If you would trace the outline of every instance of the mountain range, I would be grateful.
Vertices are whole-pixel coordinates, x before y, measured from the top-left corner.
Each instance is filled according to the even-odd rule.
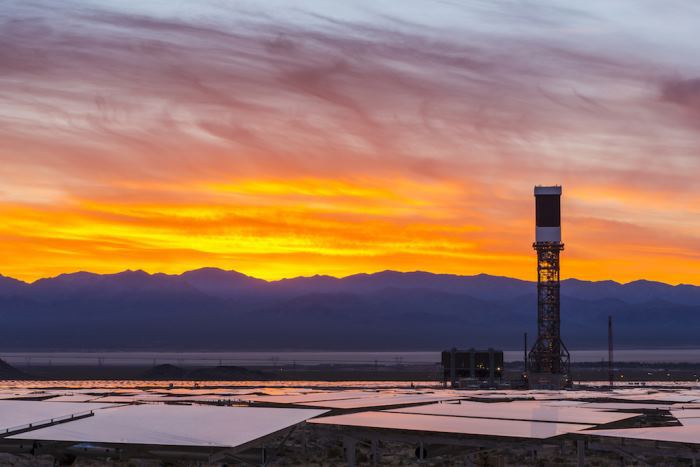
[[[520,349],[524,332],[534,337],[536,325],[536,286],[534,282],[482,274],[473,276],[388,271],[337,278],[328,276],[301,277],[268,282],[233,271],[205,268],[174,275],[130,270],[115,274],[71,273],[27,283],[0,275],[0,350],[437,350],[454,347],[491,347],[507,349]],[[700,347],[700,287],[641,281],[622,284],[611,281],[594,282],[571,279],[562,281],[562,337],[569,348],[605,348],[607,344],[607,316],[613,316],[616,346],[629,348]]]

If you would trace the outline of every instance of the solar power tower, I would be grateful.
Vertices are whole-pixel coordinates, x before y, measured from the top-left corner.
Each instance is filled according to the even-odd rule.
[[[537,253],[537,261],[538,281],[537,285],[538,307],[538,332],[537,339],[528,356],[528,380],[530,387],[558,389],[570,385],[569,369],[570,363],[570,355],[560,336],[560,252],[565,248],[561,240],[561,217],[560,202],[562,190],[561,186],[535,186],[534,191],[536,203],[536,240],[533,246]]]

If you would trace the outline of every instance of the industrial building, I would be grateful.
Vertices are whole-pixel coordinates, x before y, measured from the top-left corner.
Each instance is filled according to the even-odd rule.
[[[498,351],[493,349],[483,350],[470,349],[466,350],[459,350],[455,348],[443,351],[441,360],[443,371],[443,383],[450,382],[451,387],[493,387],[502,380],[504,364],[504,356],[503,351]]]

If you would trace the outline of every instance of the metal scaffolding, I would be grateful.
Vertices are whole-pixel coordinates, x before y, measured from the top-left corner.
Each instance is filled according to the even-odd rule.
[[[537,252],[538,262],[538,283],[537,287],[538,301],[538,337],[528,357],[530,384],[538,386],[567,386],[570,382],[569,374],[570,360],[570,355],[560,336],[560,275],[559,256],[564,247],[562,242],[537,242],[532,245]]]

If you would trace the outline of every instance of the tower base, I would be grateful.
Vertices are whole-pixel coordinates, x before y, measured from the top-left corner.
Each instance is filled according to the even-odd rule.
[[[572,383],[570,377],[565,374],[539,373],[531,372],[527,372],[527,378],[529,389],[557,390],[570,388]]]

